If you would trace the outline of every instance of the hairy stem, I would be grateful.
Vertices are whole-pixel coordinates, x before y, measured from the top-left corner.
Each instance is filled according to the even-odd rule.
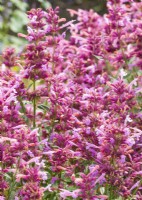
[[[34,94],[33,103],[33,128],[37,127],[36,126],[36,99],[35,94],[36,86],[36,82],[34,78],[33,83],[33,90]]]

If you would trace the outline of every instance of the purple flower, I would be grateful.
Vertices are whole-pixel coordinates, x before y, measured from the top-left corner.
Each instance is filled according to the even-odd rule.
[[[3,159],[3,146],[0,142],[0,161],[4,160]]]
[[[26,35],[18,34],[29,42],[17,58],[14,49],[9,48],[2,53],[2,65],[0,73],[0,162],[1,166],[0,185],[0,193],[3,199],[11,198],[27,200],[34,199],[56,198],[89,199],[125,199],[131,198],[141,199],[141,190],[140,181],[142,172],[141,167],[142,156],[141,151],[142,142],[141,119],[141,74],[140,70],[142,65],[142,28],[141,17],[142,3],[137,1],[116,0],[107,0],[108,13],[101,16],[92,10],[88,11],[79,9],[78,11],[69,10],[70,14],[76,16],[76,21],[72,20],[68,22],[63,18],[59,18],[59,8],[50,8],[45,11],[41,9],[33,9],[27,13],[29,20]],[[14,71],[11,67],[18,64],[18,72]],[[66,30],[71,32],[66,39]]]
[[[13,67],[17,64],[16,63],[17,58],[15,54],[15,49],[13,48],[7,48],[2,54],[3,59],[3,63],[9,68]]]

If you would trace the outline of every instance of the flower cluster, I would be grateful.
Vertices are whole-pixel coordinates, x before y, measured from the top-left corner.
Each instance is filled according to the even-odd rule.
[[[77,19],[66,23],[64,18],[59,18],[59,8],[45,10],[39,9],[33,9],[28,12],[29,23],[27,29],[27,36],[19,32],[19,37],[24,37],[28,42],[22,53],[16,55],[14,49],[9,48],[3,52],[1,61],[0,86],[0,199],[19,200],[72,199],[95,200],[142,199],[142,153],[141,149],[142,143],[142,90],[141,55],[142,47],[141,40],[142,32],[141,13],[142,3],[134,0],[129,1],[123,0],[107,0],[108,13],[101,16],[92,10],[88,11],[80,10],[69,10],[71,16],[77,15]],[[66,30],[70,33],[66,40]]]

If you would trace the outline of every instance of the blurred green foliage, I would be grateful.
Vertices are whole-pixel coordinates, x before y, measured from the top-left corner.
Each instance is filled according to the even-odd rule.
[[[6,47],[10,46],[9,45],[14,47],[17,49],[19,49],[25,42],[26,41],[22,39],[17,37],[17,33],[21,32],[24,33],[25,31],[26,23],[27,25],[28,21],[26,13],[29,10],[33,7],[33,5],[27,1],[21,0],[0,0],[0,52]],[[41,0],[37,0],[36,3],[38,3],[38,6],[43,8],[44,9],[52,5],[47,1]]]
[[[19,0],[9,0],[11,1],[4,0],[0,0],[0,10],[1,14],[0,21],[0,49],[2,49],[10,44],[12,44],[17,47],[18,46],[22,43],[24,42],[14,34],[20,31],[23,31],[23,27],[27,24],[27,17],[25,13],[28,8],[28,7],[27,3],[23,2],[22,2]]]
[[[10,46],[14,47],[19,50],[20,50],[20,48],[24,46],[25,42],[26,41],[22,39],[17,37],[17,33],[22,32],[20,33],[25,33],[26,31],[26,25],[28,22],[26,12],[32,8],[36,8],[40,7],[44,9],[48,8],[52,5],[54,7],[58,6],[60,7],[60,11],[61,17],[63,17],[67,18],[67,20],[70,18],[68,12],[65,10],[68,8],[74,9],[78,9],[79,8],[88,10],[92,7],[97,13],[98,11],[101,15],[102,14],[104,13],[106,9],[105,4],[106,4],[106,0],[47,0],[0,0],[0,52],[6,47]]]

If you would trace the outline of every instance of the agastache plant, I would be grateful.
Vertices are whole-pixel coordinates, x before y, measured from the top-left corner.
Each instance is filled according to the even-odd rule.
[[[142,194],[142,99],[141,46],[142,16],[142,2],[133,0],[129,1],[123,0],[107,0],[108,13],[101,16],[92,10],[88,11],[79,9],[78,11],[68,10],[71,16],[76,16],[76,19],[68,22],[63,18],[59,18],[59,8],[51,8],[45,11],[41,9],[33,9],[27,13],[29,20],[26,36],[19,32],[18,36],[26,39],[28,43],[24,48],[22,52],[18,53],[11,47],[7,48],[1,55],[0,92],[0,200],[44,200],[48,199],[61,200],[71,199],[84,200],[142,200]]]

